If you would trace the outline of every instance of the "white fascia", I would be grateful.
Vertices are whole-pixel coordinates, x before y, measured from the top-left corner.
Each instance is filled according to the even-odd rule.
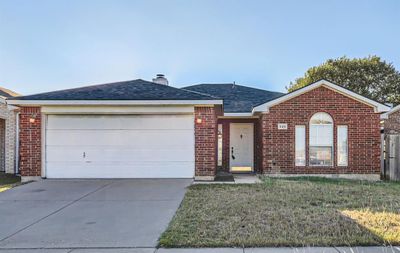
[[[224,113],[224,116],[231,117],[248,117],[253,116],[253,113],[249,112],[245,113]]]
[[[314,83],[282,96],[253,108],[253,113],[258,112],[268,112],[269,108],[273,106],[281,103],[303,94],[307,92],[317,88],[323,86],[351,98],[368,105],[374,108],[375,113],[380,113],[389,111],[390,107],[365,97],[342,87],[328,81],[324,80],[319,81]]]
[[[221,104],[224,102],[221,100],[7,100],[7,104],[12,105],[38,106],[47,105],[210,105]]]

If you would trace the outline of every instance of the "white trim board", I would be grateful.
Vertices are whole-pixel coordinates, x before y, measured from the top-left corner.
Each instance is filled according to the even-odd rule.
[[[321,80],[314,83],[282,96],[268,102],[260,105],[253,108],[253,113],[258,112],[268,112],[269,108],[273,106],[281,103],[303,94],[322,86],[335,91],[341,94],[373,107],[375,112],[378,113],[386,112],[390,110],[390,107],[387,106],[375,101],[358,94],[326,80]]]
[[[224,102],[221,100],[7,100],[7,104],[12,105],[34,105],[38,106],[47,105],[208,105],[221,104]]]
[[[47,114],[194,114],[194,105],[188,105],[154,106],[116,106],[95,106],[91,105],[79,106],[72,106],[70,105],[66,106],[61,106],[59,105],[55,106],[41,106],[41,112]]]
[[[253,113],[251,112],[246,112],[244,113],[224,113],[223,117],[224,116],[229,117],[249,117],[253,116]]]

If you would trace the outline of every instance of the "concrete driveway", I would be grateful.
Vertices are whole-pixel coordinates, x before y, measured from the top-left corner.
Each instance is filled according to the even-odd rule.
[[[166,228],[182,200],[187,187],[192,181],[185,179],[134,179],[132,180],[45,180],[28,184],[0,193],[0,249],[19,249],[28,248],[32,249],[57,248],[144,248],[156,246],[159,236]]]

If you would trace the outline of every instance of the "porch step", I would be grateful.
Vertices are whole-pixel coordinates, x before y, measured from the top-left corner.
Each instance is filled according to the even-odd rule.
[[[217,173],[214,181],[227,182],[234,182],[234,178],[232,174],[233,173],[231,173],[224,171],[218,171]]]

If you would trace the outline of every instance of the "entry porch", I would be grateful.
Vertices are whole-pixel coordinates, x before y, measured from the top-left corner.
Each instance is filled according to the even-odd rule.
[[[257,117],[232,117],[220,116],[217,121],[218,125],[217,165],[218,171],[221,171],[231,173],[261,173],[261,157],[262,148],[260,119]]]

